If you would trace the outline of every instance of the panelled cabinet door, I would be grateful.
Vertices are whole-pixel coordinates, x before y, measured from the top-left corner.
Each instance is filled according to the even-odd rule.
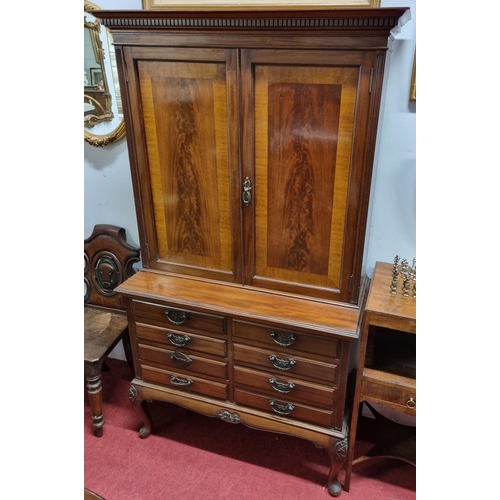
[[[356,238],[360,237],[358,219],[363,202],[361,197],[370,99],[370,78],[374,55],[365,52],[278,50],[242,50],[243,150],[243,174],[251,182],[252,203],[243,207],[245,223],[245,275],[247,284],[349,302],[349,282],[351,275],[361,272],[353,269]]]
[[[130,47],[124,51],[127,68],[134,147],[136,151],[135,185],[140,207],[147,255],[145,262],[149,268],[233,282],[241,282],[241,267],[236,258],[240,254],[241,238],[240,205],[232,197],[239,189],[237,114],[236,51],[213,49]]]

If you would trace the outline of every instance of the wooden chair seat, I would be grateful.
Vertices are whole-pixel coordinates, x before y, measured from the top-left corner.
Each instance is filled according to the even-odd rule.
[[[128,325],[123,298],[113,290],[134,273],[133,264],[139,261],[139,249],[127,244],[124,229],[114,225],[95,225],[92,235],[84,241],[85,268],[84,272],[85,292],[84,303],[84,368],[93,421],[94,435],[100,438],[103,434],[104,417],[102,407],[101,373],[104,361],[118,343],[122,341],[128,362],[132,367],[132,363],[128,333]]]
[[[96,308],[87,305],[84,309],[84,332],[85,336],[84,349],[84,355],[85,363],[92,365],[101,360],[113,350],[121,339],[128,326],[126,314],[115,311],[108,311]]]

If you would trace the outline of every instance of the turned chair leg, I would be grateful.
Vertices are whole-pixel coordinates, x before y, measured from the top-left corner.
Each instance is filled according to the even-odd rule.
[[[100,373],[98,375],[86,376],[88,393],[91,407],[93,423],[94,433],[95,437],[102,437],[103,433],[104,418],[102,408],[102,390],[101,377]]]

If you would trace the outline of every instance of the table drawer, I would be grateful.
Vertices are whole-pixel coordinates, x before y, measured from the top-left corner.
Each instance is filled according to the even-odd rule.
[[[399,383],[400,379],[395,383],[388,383],[383,381],[379,381],[371,377],[363,377],[361,391],[363,397],[373,402],[382,403],[388,403],[405,411],[405,413],[416,414],[416,388],[413,380],[408,383]]]
[[[188,392],[192,392],[220,399],[227,400],[227,384],[206,380],[205,379],[172,371],[165,370],[143,364],[141,365],[142,379],[149,382],[161,384],[170,388],[177,389]]]
[[[329,339],[308,335],[303,333],[279,329],[268,326],[264,326],[235,320],[233,323],[233,338],[243,341],[255,342],[263,346],[268,346],[274,349],[280,349],[295,353],[299,353],[303,355],[317,355],[332,359],[336,359],[340,356],[339,347],[339,341],[335,339]]]
[[[271,375],[241,367],[237,365],[234,369],[234,386],[245,387],[254,392],[262,393],[275,398],[285,398],[293,402],[297,402],[325,409],[331,409],[336,406],[337,396],[337,391],[330,387],[326,387],[290,377],[285,374],[281,375]]]
[[[241,404],[263,410],[275,415],[291,418],[298,420],[310,422],[325,427],[331,427],[332,412],[309,407],[298,404],[292,403],[285,398],[275,398],[267,397],[237,389],[234,390],[235,402]]]
[[[152,326],[141,323],[136,323],[136,336],[140,339],[156,342],[172,348],[181,348],[192,351],[223,357],[227,357],[227,344],[226,340],[194,334],[195,333],[179,331],[175,329],[168,329],[160,327]]]
[[[169,369],[179,370],[186,374],[195,373],[202,375],[227,379],[227,362],[214,360],[186,353],[179,350],[170,350],[142,344],[138,344],[139,361],[147,361],[160,364]]]
[[[171,327],[181,331],[187,331],[225,335],[225,317],[196,312],[181,308],[169,305],[163,305],[150,303],[134,300],[132,303],[133,314],[136,321],[169,328]]]
[[[292,376],[300,376],[318,380],[321,384],[332,385],[338,383],[338,374],[337,365],[324,363],[294,355],[293,357],[288,354],[278,351],[265,350],[238,344],[234,344],[233,349],[233,359],[235,363],[253,365],[271,373],[282,374],[286,373]]]

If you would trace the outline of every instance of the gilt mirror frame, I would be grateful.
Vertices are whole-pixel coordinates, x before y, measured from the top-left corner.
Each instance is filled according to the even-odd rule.
[[[101,30],[101,24],[99,19],[88,20],[86,14],[90,14],[94,10],[101,10],[94,4],[84,0],[84,28],[89,32],[92,49],[96,63],[99,67],[94,70],[102,69],[102,80],[98,82],[93,81],[90,74],[85,74],[84,89],[84,102],[94,107],[99,113],[91,111],[84,113],[84,141],[95,147],[102,147],[117,141],[125,136],[125,126],[123,114],[120,110],[121,105],[119,101],[120,95],[117,78],[113,70],[114,51],[112,43],[111,35],[107,29]],[[106,57],[109,57],[109,64],[106,64]],[[99,82],[99,86],[91,85]],[[105,53],[108,47],[109,52]],[[111,63],[111,70],[108,69]],[[103,45],[103,37],[105,42]]]
[[[100,38],[101,28],[100,20],[90,21],[84,15],[84,27],[89,36],[92,51],[97,67],[89,68],[89,75],[84,71],[85,76],[84,89],[84,102],[90,106],[93,106],[95,112],[90,112],[84,115],[84,127],[92,128],[97,124],[106,121],[111,121],[114,116],[112,112],[112,98],[110,93],[106,75],[104,59],[104,49]],[[99,100],[95,97],[96,93],[100,94]],[[86,1],[85,7],[90,6]]]

